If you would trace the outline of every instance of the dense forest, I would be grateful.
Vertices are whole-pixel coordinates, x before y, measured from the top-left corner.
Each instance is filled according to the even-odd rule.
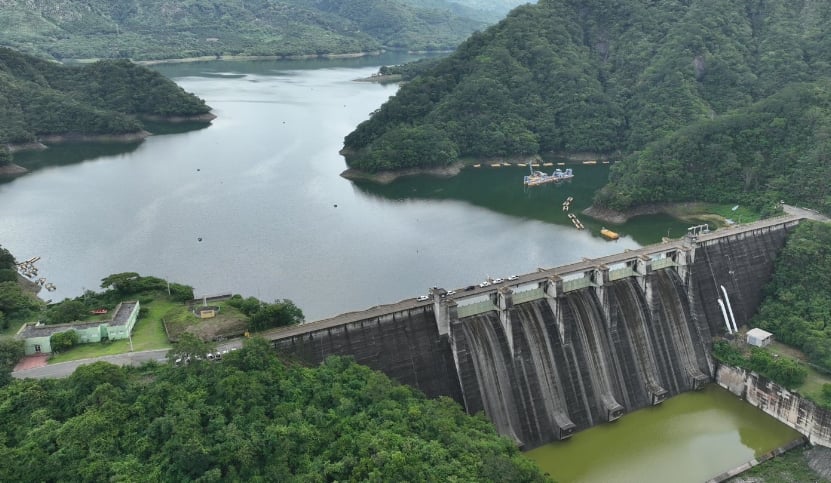
[[[811,193],[801,182],[823,172],[817,165],[824,157],[825,95],[831,67],[831,36],[825,35],[831,18],[831,5],[825,2],[772,0],[716,1],[648,0],[541,0],[538,4],[519,6],[497,25],[471,36],[451,55],[409,83],[344,139],[344,153],[350,167],[371,172],[389,169],[442,166],[464,158],[547,155],[589,152],[623,159],[615,169],[614,184],[597,199],[599,203],[618,208],[655,201],[697,198],[716,201],[750,198],[757,205],[781,195],[797,201],[816,203],[825,193]],[[697,176],[684,190],[675,189]]]
[[[127,58],[139,60],[229,55],[281,56],[333,54],[375,51],[385,48],[412,50],[446,50],[454,48],[472,32],[498,20],[508,7],[517,2],[506,0],[492,3],[492,8],[481,8],[486,2],[471,0],[444,1],[394,0],[216,0],[209,2],[190,0],[171,2],[160,0],[55,0],[47,2],[12,0],[3,3],[3,14],[0,18],[0,43],[31,53],[56,59]]]
[[[0,47],[0,120],[0,145],[8,143],[24,143],[37,140],[39,136],[72,134],[101,135],[136,133],[143,129],[141,118],[168,118],[174,116],[194,117],[208,114],[210,109],[201,99],[187,93],[172,81],[156,72],[125,60],[101,61],[85,65],[67,66],[25,55],[10,49]],[[0,155],[0,162],[9,161],[8,152]]]
[[[424,396],[348,359],[332,358],[316,369],[279,360],[264,339],[251,339],[243,349],[229,354],[220,362],[196,361],[184,366],[166,365],[127,369],[100,362],[79,367],[70,378],[53,380],[16,380],[0,390],[0,480],[5,481],[348,481],[478,481],[525,482],[545,480],[533,463],[523,458],[512,441],[498,436],[492,425],[481,416],[470,417],[451,399],[428,400]]]
[[[831,312],[831,224],[803,221],[789,237],[786,245],[777,258],[774,275],[766,290],[766,298],[753,321],[754,325],[773,333],[776,339],[802,350],[811,362],[826,372],[831,374],[831,324],[828,317]]]

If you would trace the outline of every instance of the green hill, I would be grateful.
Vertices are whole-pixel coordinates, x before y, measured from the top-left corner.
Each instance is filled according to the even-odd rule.
[[[617,183],[648,183],[640,188],[644,193],[664,181],[651,182],[646,175],[633,182],[630,174],[640,170],[639,157],[625,156],[647,149],[648,143],[662,141],[670,147],[683,128],[715,120],[738,109],[764,110],[776,104],[756,104],[794,84],[828,79],[831,72],[831,35],[827,35],[831,5],[825,2],[770,0],[719,1],[577,0],[542,0],[537,4],[518,7],[498,24],[468,39],[450,56],[407,85],[345,139],[344,153],[351,168],[367,171],[447,165],[461,158],[543,155],[589,152],[623,158],[615,173]],[[759,170],[755,181],[730,187],[733,192],[751,193],[765,188],[765,182],[787,170],[806,147],[806,138],[775,133],[799,144],[799,149],[771,149],[765,165],[740,155],[741,170]],[[718,162],[696,146],[688,146],[680,171],[700,173]],[[608,190],[598,201],[621,208],[677,194],[619,197],[615,190]],[[808,104],[786,108],[778,122],[802,124]],[[692,197],[710,199],[713,189],[699,195],[688,190]],[[805,103],[810,97],[794,95],[791,100]],[[764,172],[775,165],[780,173]]]
[[[0,48],[0,144],[32,142],[49,135],[120,135],[139,132],[143,129],[140,118],[196,117],[208,115],[210,108],[200,99],[187,93],[173,82],[154,71],[125,61],[103,61],[86,65],[66,66],[22,54],[7,48]],[[8,161],[8,154],[0,158]]]
[[[482,19],[474,20],[459,15],[477,11],[439,0],[432,0],[425,6],[416,1],[390,0],[214,0],[208,2],[189,0],[171,2],[163,0],[55,0],[48,2],[32,2],[25,0],[10,0],[3,3],[3,13],[0,17],[0,43],[26,52],[57,59],[128,58],[139,60],[225,55],[281,56],[353,53],[389,48],[411,50],[445,50],[454,48],[472,32],[487,26]]]

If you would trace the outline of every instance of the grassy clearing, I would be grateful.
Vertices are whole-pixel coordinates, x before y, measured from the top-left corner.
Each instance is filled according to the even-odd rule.
[[[162,316],[167,327],[171,340],[176,341],[180,334],[187,331],[196,335],[203,340],[211,340],[241,336],[247,329],[247,317],[236,308],[231,306],[224,301],[210,303],[214,306],[219,306],[219,311],[214,318],[200,319],[192,313],[189,307],[182,305],[176,305],[168,309]]]
[[[821,393],[823,384],[831,384],[831,376],[823,373],[815,369],[811,366],[807,364],[807,358],[802,352],[795,348],[788,346],[777,341],[773,341],[767,348],[773,353],[783,357],[788,357],[802,362],[808,371],[808,374],[804,383],[795,389],[800,394],[816,401],[822,401]]]
[[[730,220],[734,223],[747,223],[760,220],[760,214],[744,206],[740,206],[735,210],[732,209],[738,205],[725,204],[705,203],[697,202],[699,203],[682,203],[674,206],[668,210],[670,215],[681,220],[693,223],[710,223],[712,228],[726,226],[732,224],[727,221]]]
[[[165,301],[154,301],[146,306],[149,310],[148,314],[137,321],[132,334],[133,351],[141,351],[168,348],[170,344],[166,336],[159,314],[177,304]],[[130,351],[130,340],[119,340],[106,343],[96,343],[79,345],[66,352],[54,356],[48,360],[50,364],[95,357],[125,353]]]

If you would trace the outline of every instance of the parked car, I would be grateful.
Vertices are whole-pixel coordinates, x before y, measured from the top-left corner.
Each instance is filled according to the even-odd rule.
[[[488,280],[481,282],[479,285],[479,287],[486,287],[491,285],[491,284]]]
[[[507,278],[507,280],[511,281],[516,280],[520,277],[517,275],[512,275]]]
[[[469,285],[471,286],[467,286],[464,290],[466,291],[470,291],[475,290],[476,286],[474,285]]]
[[[457,292],[455,290],[451,290],[447,292],[446,295],[447,296],[455,295]]]
[[[501,283],[504,282],[504,279],[500,278],[495,278],[497,279],[493,279],[492,283],[495,284]]]
[[[426,295],[422,295],[418,297],[417,296],[417,301],[426,301],[430,299],[430,297]]]

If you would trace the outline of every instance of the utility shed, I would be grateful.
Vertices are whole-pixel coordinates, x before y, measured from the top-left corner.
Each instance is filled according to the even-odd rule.
[[[769,345],[772,340],[772,334],[764,330],[757,328],[753,328],[747,332],[747,343],[754,346],[763,347]]]

